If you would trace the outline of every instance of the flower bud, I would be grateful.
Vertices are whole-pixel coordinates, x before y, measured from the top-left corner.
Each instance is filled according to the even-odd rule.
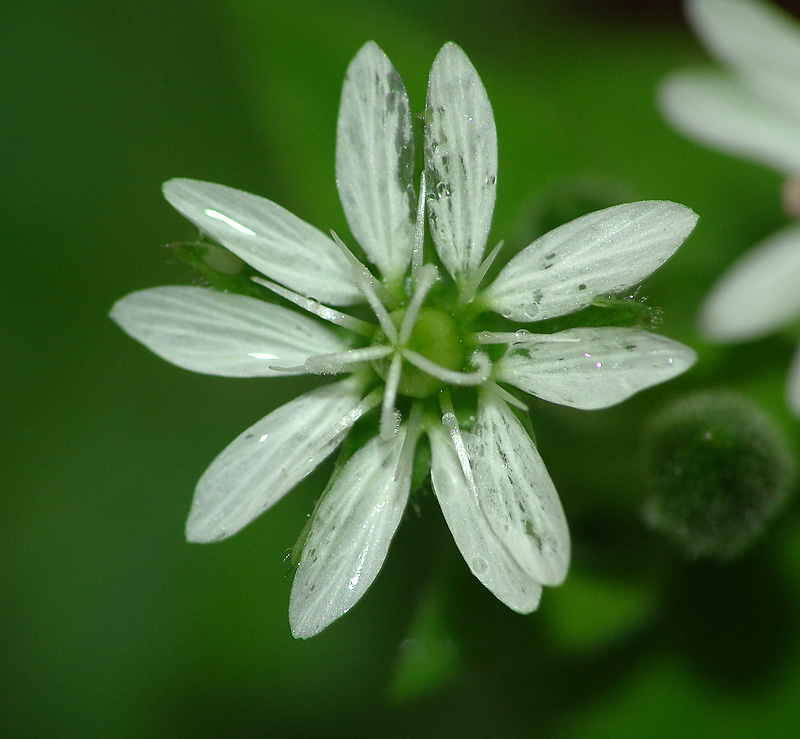
[[[784,440],[773,422],[747,399],[737,394],[718,390],[691,395],[672,404],[654,417],[648,430],[647,465],[650,492],[644,507],[645,522],[668,536],[689,556],[730,560],[741,554],[761,535],[767,524],[784,506],[795,477],[796,466]]]

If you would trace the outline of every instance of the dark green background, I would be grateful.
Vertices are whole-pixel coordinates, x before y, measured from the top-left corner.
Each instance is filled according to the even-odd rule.
[[[654,109],[654,88],[665,72],[706,61],[675,3],[382,1],[374,3],[152,0],[109,3],[32,0],[7,4],[0,17],[0,162],[4,238],[0,254],[2,433],[0,565],[0,735],[12,737],[346,736],[773,737],[800,735],[800,524],[794,505],[749,555],[733,565],[689,564],[640,522],[642,428],[654,410],[691,389],[724,387],[744,392],[775,418],[797,453],[799,430],[783,406],[783,384],[796,333],[731,348],[708,347],[694,333],[694,316],[707,288],[733,258],[783,223],[777,174],[697,148],[668,129]],[[562,497],[574,539],[574,564],[564,587],[545,591],[539,612],[525,618],[511,613],[479,585],[460,561],[432,496],[423,496],[404,522],[379,580],[355,610],[308,643],[291,639],[286,614],[292,573],[284,560],[330,470],[323,468],[260,520],[226,543],[201,547],[184,542],[183,527],[195,482],[216,453],[246,427],[313,381],[227,379],[194,375],[164,363],[124,335],[106,316],[114,300],[136,289],[194,279],[163,245],[193,232],[159,195],[162,181],[179,175],[219,182],[270,197],[319,227],[348,234],[334,185],[333,160],[338,99],[346,64],[368,38],[381,44],[405,80],[415,112],[423,109],[427,70],[442,42],[461,43],[481,74],[496,114],[501,164],[492,240],[523,246],[537,207],[566,212],[587,181],[605,198],[675,199],[701,213],[700,225],[682,250],[643,287],[650,303],[665,310],[662,332],[697,347],[702,361],[686,376],[607,411],[585,413],[534,402],[531,412],[539,446]]]

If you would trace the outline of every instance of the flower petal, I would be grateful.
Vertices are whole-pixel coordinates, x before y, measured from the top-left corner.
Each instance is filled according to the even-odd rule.
[[[790,367],[786,391],[787,402],[790,409],[795,416],[800,418],[800,346],[795,354]]]
[[[665,262],[688,236],[696,223],[697,215],[684,206],[666,201],[646,201],[615,206],[586,215],[561,226],[539,238],[514,257],[482,295],[484,305],[508,318],[521,321],[534,321],[567,314],[587,306],[598,296],[622,291],[639,283]]]
[[[793,119],[785,121],[784,126],[800,127],[800,25],[795,18],[771,3],[746,0],[693,0],[687,4],[687,14],[695,31],[712,54],[738,72],[742,82],[756,98],[779,114],[781,107]],[[785,156],[779,170],[786,171],[787,165]],[[770,136],[763,136],[763,145],[768,145]],[[798,149],[795,141],[789,151]],[[777,142],[772,142],[772,150],[776,150]]]
[[[794,18],[771,3],[748,0],[693,0],[687,4],[687,13],[693,28],[713,55],[721,61],[731,64],[744,74],[756,70],[782,76],[797,81],[800,77],[800,28]]]
[[[344,380],[309,392],[280,407],[242,433],[217,456],[198,482],[186,527],[187,540],[194,542],[209,542],[221,540],[236,533],[279,500],[316,467],[340,444],[352,422],[361,397],[360,386],[351,380]]]
[[[587,410],[605,408],[623,401],[639,391],[665,381],[686,371],[696,360],[695,352],[684,345],[664,337],[637,329],[610,327],[572,329],[552,334],[550,338],[539,338],[528,343],[510,346],[508,353],[495,365],[496,379],[512,384],[526,392],[553,403]]]
[[[410,261],[413,247],[416,204],[413,182],[414,149],[409,101],[402,80],[383,51],[372,41],[363,46],[348,68],[343,88],[337,128],[336,173],[339,195],[352,233],[385,277],[397,279],[403,276]]]
[[[361,302],[361,296],[353,282],[349,263],[332,240],[315,228],[275,203],[261,197],[221,185],[188,179],[174,179],[164,183],[163,192],[169,203],[199,228],[263,274],[304,295],[329,303],[339,305]]]
[[[487,391],[480,395],[477,417],[471,432],[463,435],[465,445],[475,481],[478,504],[495,535],[515,561],[530,578],[544,585],[555,586],[563,582],[568,569],[570,554],[570,537],[565,517],[558,495],[535,445],[506,403]]]
[[[239,377],[278,376],[286,373],[270,368],[274,365],[301,365],[312,355],[343,351],[347,347],[337,335],[318,322],[292,311],[254,298],[190,286],[165,286],[135,292],[116,302],[109,315],[127,333],[164,359],[184,369],[215,375]]]
[[[463,51],[456,44],[448,43],[440,50],[431,69],[426,103],[424,156],[429,197],[428,201],[430,229],[439,256],[453,277],[462,280],[477,269],[481,263],[490,227],[495,201],[497,169],[497,137],[492,109],[483,85],[475,69]]]
[[[470,570],[497,598],[510,608],[520,613],[529,613],[537,608],[541,595],[542,586],[522,570],[510,554],[500,537],[496,535],[478,503],[476,496],[470,491],[449,436],[441,427],[434,426],[428,430],[431,445],[432,457],[431,471],[433,487],[446,521],[456,543]],[[477,495],[488,495],[489,491],[481,490]]]
[[[748,252],[731,267],[714,286],[700,309],[700,330],[709,338],[723,342],[735,342],[761,337],[785,325],[800,315],[800,224],[793,224],[763,241]]]
[[[659,103],[662,113],[673,126],[689,137],[721,151],[732,153],[771,167],[790,176],[800,172],[800,118],[792,116],[786,109],[787,94],[773,96],[782,103],[771,103],[763,83],[758,93],[743,82],[715,72],[685,72],[672,75],[663,83],[659,91]]]
[[[291,593],[289,615],[293,635],[299,639],[313,636],[346,612],[359,600],[371,584],[382,566],[392,539],[402,517],[409,496],[410,470],[397,479],[396,475],[407,427],[403,427],[390,441],[375,437],[351,457],[318,504],[300,560]]]

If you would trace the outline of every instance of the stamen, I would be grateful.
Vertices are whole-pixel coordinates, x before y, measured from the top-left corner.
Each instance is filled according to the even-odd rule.
[[[451,370],[442,366],[413,350],[404,347],[401,351],[406,359],[421,370],[445,383],[463,386],[473,386],[480,385],[488,379],[491,373],[491,362],[486,354],[479,352],[474,352],[469,361],[477,368],[474,372],[467,372]]]
[[[420,308],[424,300],[431,288],[438,278],[438,271],[434,264],[428,264],[421,268],[417,279],[416,288],[407,309],[402,322],[399,335],[399,345],[403,346],[407,343],[411,336],[416,319]]]
[[[358,283],[364,273],[365,273],[374,292],[380,295],[380,299],[384,304],[396,307],[397,302],[386,287],[374,277],[367,267],[361,262],[357,258],[344,243],[334,230],[329,231],[334,241],[350,263],[353,270],[354,277]]]
[[[281,365],[269,365],[269,369],[281,372],[281,373],[302,374],[307,374],[311,371],[304,365],[283,366]]]
[[[305,297],[269,280],[258,277],[251,277],[252,280],[305,310],[329,322],[347,329],[366,337],[371,338],[375,332],[375,327],[371,324],[324,305],[313,299]]]
[[[420,176],[420,187],[417,211],[414,244],[412,253],[411,272],[412,286],[416,286],[418,276],[423,264],[424,250],[424,227],[425,207],[427,191],[426,190],[426,180],[425,171],[423,170]]]
[[[487,389],[506,402],[525,412],[529,411],[528,406],[511,393],[506,390],[494,382],[489,381],[483,386]]]
[[[359,269],[354,267],[354,274],[358,288],[366,298],[387,338],[394,344],[397,344],[398,336],[396,328],[386,308],[379,298],[375,290],[376,284],[373,277],[364,266],[359,274],[355,274]]]
[[[412,470],[413,461],[416,444],[422,431],[422,404],[416,401],[411,408],[405,437],[395,473],[394,479],[400,481],[410,474]]]
[[[393,357],[388,371],[386,377],[382,405],[380,423],[380,433],[381,437],[388,440],[396,434],[399,420],[399,415],[395,408],[395,403],[401,375],[402,363],[402,357],[399,352],[396,352]]]
[[[319,440],[317,447],[322,449],[331,441],[354,425],[363,416],[378,405],[381,401],[383,389],[379,387],[370,392],[357,406],[350,411],[331,428],[326,436]]]
[[[334,231],[331,231],[332,236],[337,244],[351,263],[356,286],[366,298],[387,338],[393,343],[397,343],[397,330],[377,292],[381,291],[384,302],[389,301],[394,302],[385,287],[375,279],[371,273],[350,251]]]
[[[540,334],[532,333],[524,329],[521,329],[515,332],[495,332],[483,331],[473,335],[479,344],[500,344],[504,343],[513,344],[532,344],[538,342],[560,342],[567,343],[580,341],[578,337],[564,337],[557,334]]]
[[[316,374],[338,374],[349,370],[352,365],[385,357],[393,351],[392,347],[380,345],[353,349],[342,352],[336,352],[310,356],[303,365],[293,367],[271,366],[270,368],[286,372],[308,372]]]
[[[352,266],[364,266],[346,245],[334,230],[330,229],[330,233],[334,241],[343,253]]]
[[[465,305],[472,302],[479,286],[498,254],[504,244],[502,239],[484,260],[477,270],[466,283],[459,298],[459,303]]]
[[[440,393],[440,405],[442,412],[442,422],[450,435],[469,490],[472,495],[477,496],[477,491],[469,460],[456,414],[455,414],[449,392],[445,390]]]

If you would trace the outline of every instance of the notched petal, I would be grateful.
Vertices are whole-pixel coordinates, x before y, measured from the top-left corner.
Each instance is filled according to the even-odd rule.
[[[414,148],[409,102],[402,80],[382,50],[370,41],[359,52],[349,66],[343,88],[337,128],[336,175],[339,194],[351,231],[385,278],[396,279],[404,274],[410,261],[413,247],[416,201],[413,184]]]
[[[431,472],[434,491],[448,526],[465,561],[473,575],[505,605],[518,613],[529,613],[537,608],[541,597],[542,586],[522,569],[509,552],[502,540],[494,531],[478,503],[477,497],[470,491],[449,435],[440,426],[429,429],[432,457]],[[490,495],[491,491],[480,490],[479,495]]]
[[[263,274],[307,297],[312,297],[329,304],[340,305],[361,302],[362,298],[353,282],[349,263],[331,239],[320,231],[272,201],[222,185],[187,179],[174,179],[164,183],[163,192],[169,203],[199,228]]]
[[[312,355],[342,351],[347,347],[336,334],[315,320],[286,309],[254,298],[190,286],[165,286],[135,292],[116,302],[109,315],[127,333],[164,359],[184,369],[208,374],[234,377],[277,376],[284,374],[271,367],[301,365]]]
[[[514,257],[481,296],[484,305],[508,318],[521,321],[534,321],[564,315],[586,307],[598,296],[621,292],[639,283],[664,263],[686,239],[696,224],[697,214],[684,206],[666,201],[646,201],[615,206],[589,214],[556,228],[535,241]]]
[[[346,612],[362,597],[377,575],[385,559],[389,546],[402,517],[409,496],[410,468],[400,478],[396,475],[407,430],[404,425],[392,439],[384,440],[376,436],[350,458],[318,505],[305,543],[291,591],[289,617],[293,635],[298,638],[308,638],[316,634]]]
[[[620,403],[639,391],[668,380],[686,371],[697,359],[692,349],[670,339],[641,330],[614,327],[572,329],[510,347],[509,351],[496,365],[496,379],[513,385],[526,392],[553,403],[586,410],[605,408]]]
[[[197,486],[186,526],[186,534],[189,541],[201,543],[217,541],[233,535],[273,505],[322,462],[340,444],[351,424],[350,416],[358,406],[361,395],[359,385],[351,380],[345,380],[304,394],[277,409],[245,431],[221,452],[202,476]]]
[[[532,579],[544,585],[553,586],[561,584],[566,576],[570,557],[570,538],[565,516],[555,487],[532,440],[504,401],[487,392],[480,395],[477,418],[470,433],[463,435],[476,486],[478,504],[495,535],[521,569]]]
[[[492,109],[484,87],[474,67],[461,49],[449,42],[441,50],[435,60],[430,73],[425,116],[425,146],[424,150],[430,229],[438,254],[453,277],[461,281],[477,270],[481,263],[490,227],[495,202],[497,171],[497,137]]]

